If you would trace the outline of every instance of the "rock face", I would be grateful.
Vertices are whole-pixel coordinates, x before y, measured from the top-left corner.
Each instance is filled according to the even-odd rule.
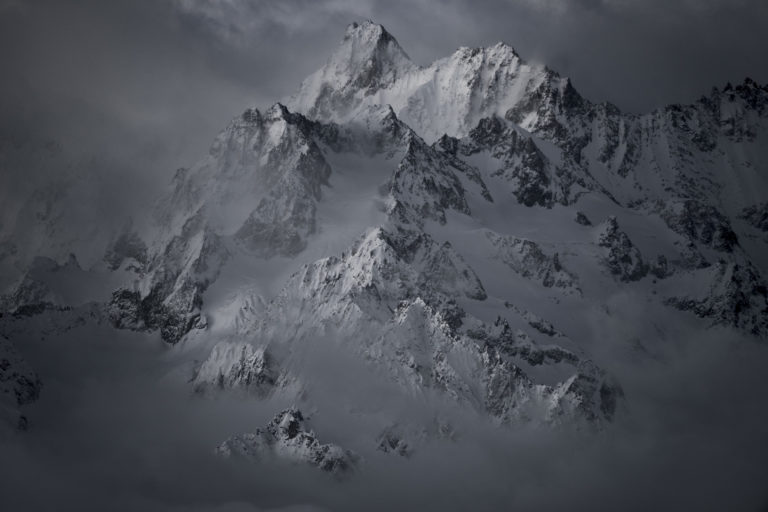
[[[203,327],[205,322],[200,310],[203,294],[216,277],[234,248],[246,250],[253,257],[293,256],[305,249],[307,237],[316,231],[316,203],[321,199],[321,188],[326,184],[330,169],[318,145],[320,137],[329,136],[320,127],[277,104],[264,113],[250,108],[237,118],[216,138],[207,157],[190,169],[180,169],[175,175],[170,192],[159,202],[155,216],[159,229],[150,237],[148,249],[144,249],[142,240],[130,232],[118,237],[106,256],[112,267],[126,255],[146,261],[141,270],[138,286],[115,294],[112,304],[114,323],[119,327],[160,330],[165,341],[176,344],[190,329]]]
[[[593,224],[592,223],[589,219],[583,212],[577,211],[575,221],[579,224],[583,225],[584,226],[590,226]]]
[[[216,450],[217,454],[224,457],[239,457],[258,462],[267,463],[279,460],[297,464],[305,464],[336,475],[342,475],[353,471],[358,463],[359,457],[352,452],[333,444],[321,444],[314,433],[308,426],[305,418],[301,411],[295,408],[289,408],[279,413],[262,429],[258,429],[253,433],[244,434],[232,437],[221,444]]]
[[[748,222],[756,228],[764,232],[768,232],[768,202],[760,204],[746,207],[742,210],[740,217]]]
[[[438,143],[442,148],[467,158],[476,158],[480,155],[490,159],[492,166],[488,168],[491,177],[497,178],[519,203],[528,207],[539,206],[550,208],[556,203],[569,204],[580,194],[589,188],[600,188],[575,162],[556,163],[538,146],[533,137],[503,119],[494,117],[480,119],[476,127],[469,131],[467,136],[459,140],[444,137]]]
[[[691,241],[697,242],[722,252],[731,252],[738,244],[738,238],[732,229],[727,218],[714,207],[691,200],[687,200],[670,204],[662,212],[662,217],[671,229],[684,236]]]
[[[193,328],[205,327],[205,320],[201,313],[202,293],[216,277],[221,266],[226,260],[229,254],[221,239],[209,229],[200,226],[204,222],[198,215],[185,223],[180,234],[173,237],[160,255],[154,257],[149,269],[143,276],[143,290],[119,290],[113,293],[109,314],[114,326],[122,328],[160,330],[163,339],[170,343],[176,343]]]
[[[276,384],[278,379],[277,371],[273,366],[272,357],[265,348],[255,348],[251,345],[246,343],[230,343],[224,342],[216,345],[209,356],[198,369],[194,378],[196,389],[201,392],[211,387],[222,389],[244,388],[255,392],[259,395],[267,395]]]
[[[668,303],[680,309],[694,312],[698,316],[712,320],[713,324],[730,326],[743,329],[757,336],[765,337],[768,332],[768,287],[753,266],[721,262],[712,268],[702,270],[703,278],[710,284],[704,293],[691,296],[673,297],[668,299]]]
[[[522,276],[540,283],[543,287],[561,289],[567,293],[580,293],[575,276],[563,268],[556,253],[551,256],[544,253],[538,244],[532,241],[509,236],[502,236],[489,231],[485,234],[497,251],[498,258],[513,270]]]

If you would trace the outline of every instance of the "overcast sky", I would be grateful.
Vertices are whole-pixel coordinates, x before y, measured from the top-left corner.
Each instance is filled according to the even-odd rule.
[[[384,24],[417,63],[426,64],[463,46],[489,45],[501,39],[517,48],[524,58],[542,62],[572,78],[582,94],[595,101],[610,100],[628,111],[645,111],[668,103],[692,101],[716,85],[749,77],[767,83],[768,3],[763,0],[373,0],[17,0],[0,0],[0,57],[4,63],[0,91],[1,133],[52,137],[78,149],[106,152],[153,169],[169,169],[189,164],[205,153],[213,136],[232,117],[251,105],[265,107],[294,90],[303,78],[321,65],[342,37],[346,24],[366,17]]]

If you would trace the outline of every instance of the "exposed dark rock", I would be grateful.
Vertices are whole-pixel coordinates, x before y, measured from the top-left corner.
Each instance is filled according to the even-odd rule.
[[[243,389],[254,392],[257,396],[266,396],[272,391],[279,377],[279,373],[271,354],[264,348],[255,348],[247,343],[235,343],[223,342],[216,345],[210,355],[197,370],[194,378],[195,388],[200,393],[210,388],[223,389]]]
[[[590,226],[593,224],[592,223],[589,219],[583,212],[579,211],[577,211],[575,221],[579,224],[585,226]]]
[[[295,407],[283,411],[274,417],[264,429],[258,429],[253,433],[235,436],[222,443],[216,450],[217,455],[228,457],[239,457],[258,462],[267,463],[278,461],[309,465],[339,476],[352,472],[357,466],[360,460],[357,455],[334,444],[321,444],[313,431],[309,429],[304,415]]]
[[[764,232],[768,232],[768,201],[760,204],[750,206],[743,209],[739,217],[745,220],[754,227]]]
[[[659,255],[654,263],[650,265],[649,272],[654,276],[660,279],[662,279],[670,275],[671,271],[668,264],[666,257],[663,255]]]
[[[110,269],[115,270],[127,259],[132,259],[140,266],[136,269],[139,270],[148,263],[148,250],[146,245],[136,232],[131,229],[131,224],[129,223],[120,235],[117,236],[107,249],[104,259]]]
[[[502,235],[487,231],[486,236],[497,251],[496,256],[514,271],[524,277],[538,282],[546,288],[558,288],[566,292],[580,294],[577,279],[575,275],[563,268],[560,262],[558,254],[547,255],[538,244],[530,240]]]
[[[732,229],[727,218],[714,207],[692,200],[669,203],[660,214],[671,229],[691,240],[701,243],[720,251],[731,252],[738,243],[738,238]]]
[[[702,271],[709,274],[710,284],[709,291],[704,297],[688,296],[673,297],[666,300],[666,303],[682,310],[690,311],[703,318],[709,318],[716,324],[736,327],[763,338],[768,337],[768,287],[755,268],[750,265],[721,262],[713,267]]]

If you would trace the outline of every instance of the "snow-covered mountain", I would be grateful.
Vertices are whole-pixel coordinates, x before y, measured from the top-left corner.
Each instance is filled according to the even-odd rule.
[[[76,259],[40,251],[5,291],[3,314],[47,314],[54,308],[97,307],[90,321],[112,324],[116,328],[158,333],[172,348],[193,389],[204,394],[243,392],[255,400],[280,398],[308,410],[317,406],[318,371],[306,371],[315,353],[345,354],[329,363],[329,373],[352,360],[411,400],[443,401],[502,425],[605,427],[626,408],[620,379],[601,365],[600,354],[614,345],[649,346],[680,334],[712,328],[740,331],[762,342],[768,335],[768,243],[765,199],[768,195],[768,88],[751,81],[717,90],[689,105],[673,105],[644,115],[626,114],[610,104],[590,102],[578,93],[571,81],[542,65],[525,62],[509,45],[463,49],[426,67],[416,65],[384,27],[368,21],[351,25],[327,64],[304,81],[295,94],[265,110],[249,108],[218,135],[206,156],[190,168],[180,168],[152,214],[112,230],[102,261],[83,269]],[[351,455],[334,445],[321,445],[303,426],[303,415],[290,408],[257,433],[233,437],[218,449],[225,454],[241,453],[257,459],[283,455],[324,467],[351,467]],[[436,431],[427,425],[400,424],[369,441],[401,455],[416,445],[390,433]],[[75,249],[76,243],[66,238],[49,247]]]
[[[314,466],[323,471],[339,475],[352,471],[359,459],[354,453],[332,444],[321,444],[312,430],[308,430],[306,419],[300,410],[291,407],[279,413],[262,429],[258,429],[254,432],[235,436],[225,441],[216,449],[216,453],[224,457],[238,457],[263,462],[286,461]]]

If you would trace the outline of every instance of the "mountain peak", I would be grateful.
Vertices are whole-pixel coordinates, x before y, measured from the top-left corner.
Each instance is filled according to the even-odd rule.
[[[283,103],[277,102],[268,109],[265,114],[265,117],[270,120],[275,120],[286,119],[290,114],[290,113]]]
[[[358,89],[377,89],[392,82],[415,67],[410,58],[395,39],[384,27],[369,20],[355,22],[347,26],[344,37],[323,68],[312,77],[336,88],[351,87]]]
[[[461,46],[446,60],[469,66],[473,68],[484,66],[499,66],[508,68],[528,64],[516,51],[512,46],[500,41],[491,46],[477,47]]]
[[[391,56],[398,58],[403,58],[410,62],[410,58],[402,48],[394,37],[387,31],[385,27],[370,20],[350,23],[346,28],[344,37],[341,43],[341,47],[348,44],[354,45],[362,53],[368,51],[374,52],[391,51]]]
[[[358,38],[377,41],[381,38],[395,40],[383,26],[367,19],[361,22],[354,22],[348,25],[345,32],[344,40]]]
[[[358,95],[358,100],[388,87],[418,68],[411,61],[409,57],[392,35],[382,25],[367,21],[351,23],[347,28],[343,39],[324,66],[305,80],[296,95],[288,100],[288,106],[294,111],[302,112],[311,118],[334,119],[342,118],[359,103],[352,99]]]
[[[369,20],[355,22],[347,26],[344,37],[340,45],[330,58],[325,69],[333,74],[338,78],[347,79],[358,87],[369,88],[374,88],[396,78],[400,75],[403,70],[408,70],[413,67],[409,57],[396,40],[384,27]]]

